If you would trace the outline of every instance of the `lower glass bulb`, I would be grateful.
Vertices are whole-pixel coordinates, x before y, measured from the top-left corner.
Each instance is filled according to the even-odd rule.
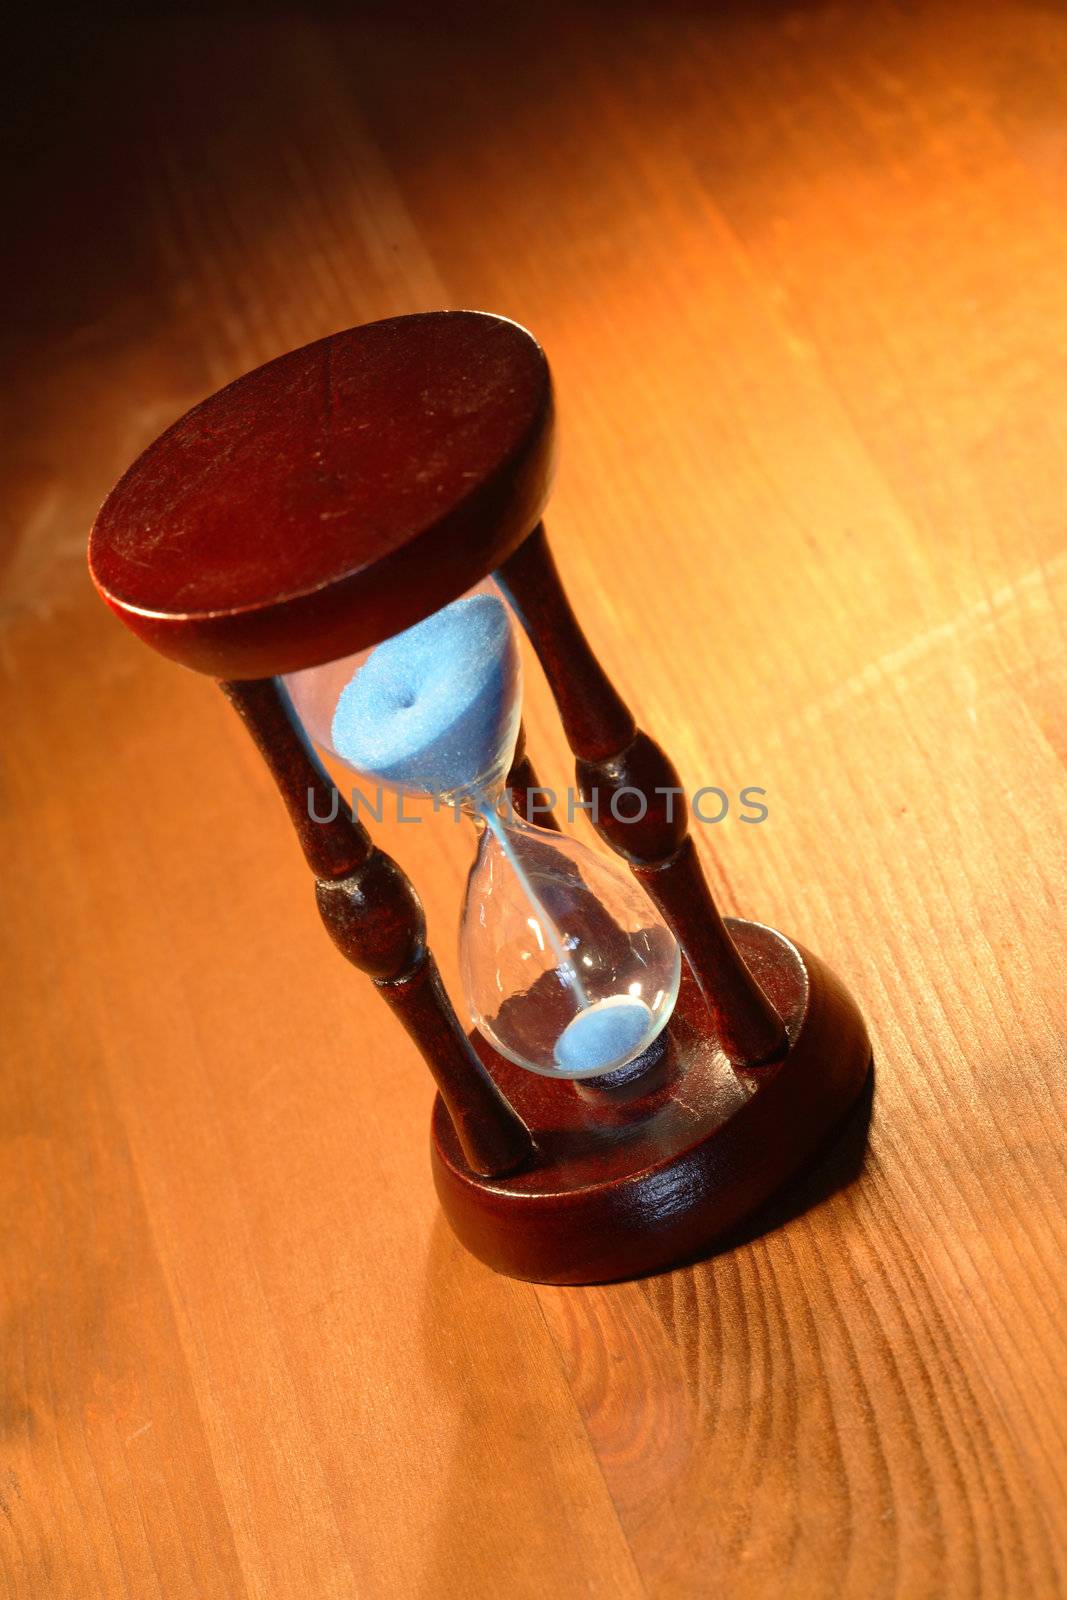
[[[603,1075],[629,1064],[648,1049],[668,1022],[677,998],[681,970],[678,944],[642,891],[621,868],[577,842],[515,818],[505,821],[485,808],[478,853],[468,881],[460,934],[460,966],[474,1025],[501,1054],[522,1067],[554,1078],[582,1079]]]

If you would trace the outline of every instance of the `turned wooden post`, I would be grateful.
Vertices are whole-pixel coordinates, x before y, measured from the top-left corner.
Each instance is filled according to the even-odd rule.
[[[370,976],[419,1049],[432,1073],[471,1170],[491,1176],[513,1171],[529,1160],[533,1147],[530,1134],[478,1059],[458,1020],[427,944],[424,912],[415,889],[400,867],[373,843],[366,829],[352,816],[308,742],[283,685],[275,678],[222,682],[221,687],[247,727],[275,779],[316,882],[316,899],[324,925],[343,956]]]
[[[525,726],[521,722],[515,752],[506,782],[511,804],[517,814],[533,824],[559,832],[559,825],[551,809],[544,806],[543,800],[546,793],[539,781],[534,768],[526,752]]]
[[[598,834],[627,862],[675,934],[715,1020],[718,1036],[728,1056],[736,1065],[757,1066],[777,1058],[787,1044],[783,1023],[737,950],[715,904],[688,831],[687,805],[676,768],[661,747],[641,730],[593,652],[565,593],[542,523],[529,536],[502,564],[497,574],[525,628],[547,675],[575,761],[578,785]],[[644,799],[644,809],[627,795],[631,790]]]

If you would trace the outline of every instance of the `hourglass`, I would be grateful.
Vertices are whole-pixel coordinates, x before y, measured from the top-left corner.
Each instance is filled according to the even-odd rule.
[[[810,1160],[861,1093],[871,1054],[853,1000],[823,963],[772,928],[719,915],[689,835],[682,787],[667,755],[639,727],[592,652],[564,593],[541,520],[553,471],[553,396],[546,359],[533,337],[508,319],[467,311],[392,318],[322,340],[259,367],[186,414],[137,460],[106,500],[90,537],[90,570],[105,601],[140,638],[185,665],[216,676],[268,762],[314,875],[320,915],[339,950],[370,977],[421,1052],[437,1083],[431,1156],[439,1199],[458,1238],[495,1269],[540,1281],[574,1284],[635,1275],[693,1256],[736,1225]],[[459,926],[465,1029],[428,948],[425,918],[413,887],[334,789],[322,754],[374,786],[431,799],[469,817],[475,851]],[[538,785],[521,726],[520,624],[546,673],[576,762],[577,785],[602,847],[591,850],[535,808]]]

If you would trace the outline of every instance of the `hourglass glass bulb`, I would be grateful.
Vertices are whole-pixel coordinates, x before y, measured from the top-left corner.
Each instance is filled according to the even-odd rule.
[[[467,595],[361,656],[293,675],[287,681],[292,700],[312,735],[358,773],[400,790],[452,800],[471,814],[482,831],[461,922],[461,964],[474,1024],[503,1055],[534,1072],[571,1079],[600,1076],[625,1066],[646,1052],[671,1016],[681,976],[678,944],[638,887],[622,870],[575,842],[499,813],[507,772],[513,759],[521,711],[521,668],[511,617],[497,592],[482,590]]]
[[[637,885],[619,867],[577,842],[514,818],[506,820],[487,817],[467,888],[460,933],[461,974],[474,1023],[496,1049],[517,1064],[544,1075],[579,1079],[599,1076],[619,1069],[647,1051],[672,1015],[680,979],[680,950],[674,938]]]
[[[354,770],[394,788],[448,799],[459,793],[499,792],[514,753],[521,713],[521,667],[512,625],[504,603],[494,594],[478,591],[455,602],[372,650],[344,683],[331,714],[326,744]]]

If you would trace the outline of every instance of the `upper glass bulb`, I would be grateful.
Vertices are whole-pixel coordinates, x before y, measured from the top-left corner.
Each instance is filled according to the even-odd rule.
[[[319,667],[287,675],[286,684],[302,722],[314,739],[360,775],[405,792],[449,799],[460,794],[499,793],[513,758],[521,715],[521,663],[509,612],[498,594],[482,590],[469,594],[368,651]]]

